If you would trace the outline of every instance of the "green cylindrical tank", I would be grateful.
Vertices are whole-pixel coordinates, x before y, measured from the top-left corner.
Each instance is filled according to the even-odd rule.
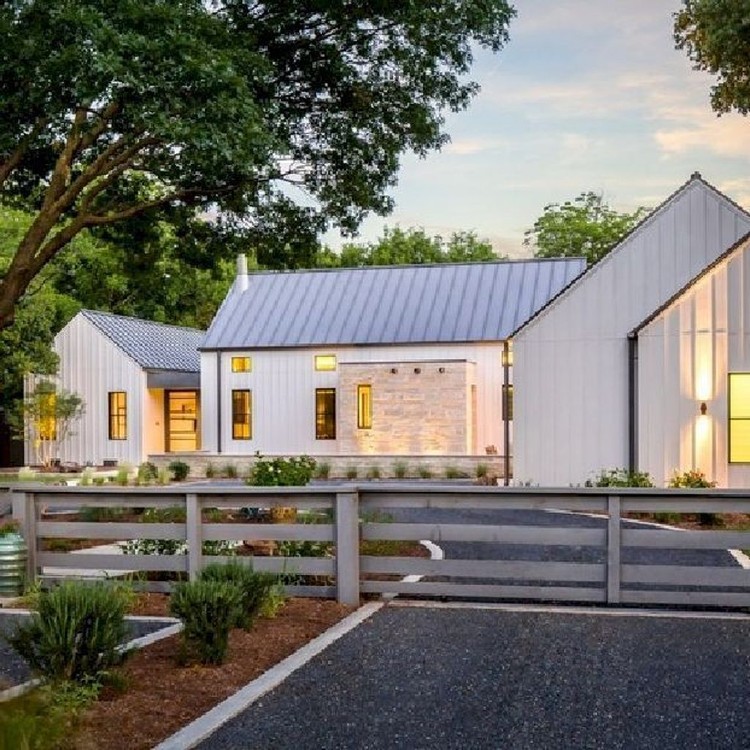
[[[0,597],[15,597],[23,593],[23,587],[26,574],[27,548],[23,537],[17,533],[11,533],[0,537]]]

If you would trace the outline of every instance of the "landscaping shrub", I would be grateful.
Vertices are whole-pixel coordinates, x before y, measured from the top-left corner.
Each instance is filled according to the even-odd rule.
[[[233,464],[228,464],[223,467],[222,473],[224,477],[232,479],[237,478],[238,474],[237,467]]]
[[[478,463],[476,467],[476,478],[481,479],[487,477],[489,470],[489,466],[485,463]]]
[[[655,487],[648,472],[630,471],[623,468],[614,468],[616,469],[603,470],[596,476],[594,480],[587,480],[584,486],[593,487]]]
[[[329,479],[331,468],[331,464],[328,462],[322,462],[317,465],[315,472],[315,478],[325,480]]]
[[[190,466],[186,463],[182,461],[174,461],[169,464],[169,468],[173,481],[184,481],[188,476],[190,472]]]
[[[399,479],[405,478],[408,472],[408,467],[407,463],[398,461],[400,462],[394,462],[393,466],[394,476]]]
[[[346,469],[345,475],[348,480],[355,480],[358,476],[358,470],[356,466],[351,466]]]
[[[205,476],[209,479],[214,478],[217,474],[217,468],[211,463],[207,463],[205,470]]]
[[[698,469],[693,469],[681,473],[676,471],[672,476],[668,486],[671,488],[712,488],[716,486],[716,482],[708,480],[704,473]],[[710,526],[716,525],[720,522],[720,518],[719,514],[713,513],[698,513],[698,520],[701,525]]]
[[[151,462],[142,462],[138,469],[137,479],[140,484],[150,484],[158,479],[158,469],[156,465]]]
[[[255,571],[249,566],[236,560],[226,564],[213,563],[205,567],[200,573],[199,580],[206,581],[226,582],[237,586],[241,594],[241,604],[235,625],[246,630],[251,629],[252,625],[264,606],[273,589],[278,585],[278,576],[272,573]]]
[[[431,469],[427,466],[421,465],[418,469],[418,474],[420,478],[425,479],[430,479],[433,477],[433,473]]]
[[[194,656],[203,664],[220,664],[224,662],[228,647],[229,632],[241,616],[243,595],[237,584],[224,581],[206,580],[199,580],[177,584],[170,598],[170,612],[183,622],[182,641],[184,659]]]
[[[469,475],[464,471],[460,470],[453,466],[447,466],[445,469],[445,475],[446,479],[463,479],[468,478]]]
[[[256,453],[256,460],[251,468],[246,481],[247,485],[262,486],[303,486],[309,484],[314,474],[316,467],[316,461],[308,456],[302,456],[286,458],[279,457],[271,459],[264,458],[260,453]]]
[[[379,466],[375,465],[371,467],[367,470],[366,478],[371,480],[380,479],[381,475],[381,471]]]
[[[129,485],[129,479],[130,469],[124,466],[119,468],[118,468],[115,480],[118,485],[125,486]]]
[[[124,587],[115,587],[104,584],[89,585],[78,582],[66,582],[56,588],[40,595],[38,613],[32,615],[29,623],[21,626],[9,640],[13,646],[34,670],[53,681],[100,682],[110,668],[121,663],[124,656],[117,650],[127,635],[125,616],[130,594]]]

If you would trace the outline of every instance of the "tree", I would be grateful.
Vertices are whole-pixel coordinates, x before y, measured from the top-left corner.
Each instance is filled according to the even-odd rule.
[[[49,380],[41,380],[23,400],[20,407],[13,420],[13,426],[17,435],[30,441],[34,449],[39,464],[45,468],[50,468],[57,456],[58,447],[68,438],[73,435],[72,428],[75,422],[80,419],[85,410],[84,402],[79,395],[62,390],[57,390],[55,383]]]
[[[684,0],[682,9],[675,14],[674,37],[678,49],[684,49],[696,69],[706,71],[718,77],[718,83],[712,87],[711,102],[713,108],[718,114],[726,113],[733,109],[745,115],[750,111],[750,0]]]
[[[585,257],[590,265],[606,255],[649,211],[642,206],[631,213],[618,213],[604,202],[602,195],[586,191],[573,200],[560,204],[550,204],[544,207],[543,213],[535,222],[533,228],[525,232],[524,245],[533,248],[535,257]]]
[[[345,267],[456,262],[498,260],[499,256],[495,254],[490,243],[479,239],[474,232],[456,232],[446,241],[439,235],[430,237],[421,229],[386,228],[383,237],[374,243],[362,244],[349,243],[343,246],[340,253],[335,253],[328,248],[319,252],[317,262],[318,267]]]
[[[241,228],[249,238],[274,239],[280,252],[302,233],[311,238],[332,222],[351,233],[368,211],[387,212],[392,204],[386,192],[395,182],[401,152],[410,150],[421,156],[445,143],[443,111],[465,109],[478,87],[467,79],[474,44],[497,52],[503,46],[514,10],[505,0],[445,0],[431,4],[386,0],[363,4],[348,0],[298,0],[293,3],[250,0],[16,0],[0,5],[0,200],[33,210],[34,216],[0,282],[0,329],[11,323],[16,305],[40,271],[78,234],[138,218],[183,226],[201,212],[213,212],[217,228]]]

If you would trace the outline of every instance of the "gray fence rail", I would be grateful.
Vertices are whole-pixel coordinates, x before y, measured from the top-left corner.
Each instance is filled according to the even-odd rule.
[[[138,577],[168,572],[194,578],[208,561],[230,559],[205,555],[205,542],[268,540],[288,543],[279,548],[296,553],[252,558],[253,568],[284,574],[290,594],[336,598],[343,603],[356,604],[362,594],[392,593],[425,596],[584,602],[615,605],[646,604],[719,607],[750,607],[750,562],[741,550],[750,550],[750,530],[679,530],[633,519],[634,514],[653,513],[693,514],[720,513],[750,514],[750,493],[741,491],[568,488],[556,489],[365,483],[357,485],[324,485],[301,488],[202,487],[183,486],[167,488],[49,487],[13,488],[13,508],[29,546],[29,575],[50,577],[68,572],[118,574],[126,571]],[[183,508],[184,522],[83,521],[71,514],[78,509],[119,508]],[[362,541],[430,541],[446,549],[443,560],[363,554]],[[272,508],[281,506],[298,509],[296,523],[249,522],[208,513],[208,509]],[[109,550],[105,543],[142,539],[184,541],[184,554],[121,554],[119,546]],[[64,539],[101,540],[101,546],[79,552],[58,551]],[[161,590],[166,585],[150,581],[146,587]]]

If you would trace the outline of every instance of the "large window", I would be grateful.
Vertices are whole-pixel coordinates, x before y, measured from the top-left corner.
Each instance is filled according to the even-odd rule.
[[[750,373],[730,373],[729,378],[729,463],[750,463]]]
[[[252,440],[252,392],[249,390],[232,390],[232,438],[236,440]]]
[[[117,391],[108,393],[108,434],[110,440],[125,440],[127,437],[127,392]]]
[[[315,390],[315,435],[318,440],[336,439],[336,393],[334,388],[321,388]]]
[[[357,386],[357,427],[360,429],[372,429],[372,392],[371,385],[367,384],[362,384]]]
[[[231,368],[232,372],[252,372],[252,358],[248,356],[233,356],[231,359]]]

